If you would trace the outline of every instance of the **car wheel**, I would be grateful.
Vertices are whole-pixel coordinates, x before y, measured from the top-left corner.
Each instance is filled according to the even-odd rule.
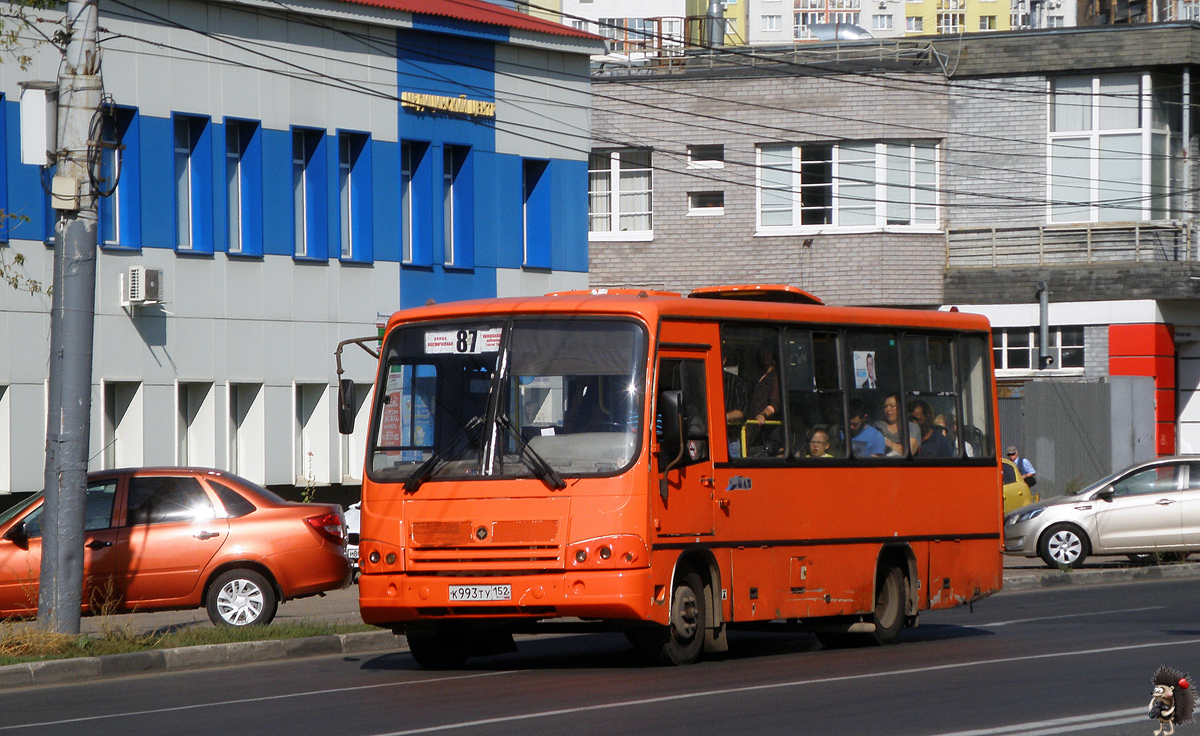
[[[1158,555],[1154,553],[1132,553],[1127,555],[1131,563],[1142,565],[1156,565],[1159,561]]]
[[[1063,523],[1051,526],[1043,534],[1039,542],[1039,553],[1044,562],[1051,568],[1067,567],[1072,568],[1079,568],[1090,552],[1090,546],[1085,534],[1076,525]]]
[[[650,664],[665,664],[684,665],[694,663],[698,658],[704,645],[707,623],[707,615],[704,597],[704,585],[699,573],[689,571],[676,584],[673,590],[669,625],[634,629],[632,638],[644,661]]]
[[[278,602],[274,589],[264,576],[251,570],[235,569],[223,573],[209,587],[206,604],[210,619],[216,626],[236,626],[265,625],[271,622],[276,614]]]

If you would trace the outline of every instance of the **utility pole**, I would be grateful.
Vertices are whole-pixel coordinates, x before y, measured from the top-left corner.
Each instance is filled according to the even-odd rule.
[[[68,0],[67,11],[69,41],[59,81],[57,170],[52,182],[52,204],[59,214],[55,241],[54,282],[51,317],[51,345],[42,546],[38,612],[38,621],[44,629],[64,633],[79,634],[83,577],[83,534],[89,448],[98,215],[97,199],[89,171],[94,148],[88,144],[93,121],[99,110],[102,94],[98,40],[98,0]]]

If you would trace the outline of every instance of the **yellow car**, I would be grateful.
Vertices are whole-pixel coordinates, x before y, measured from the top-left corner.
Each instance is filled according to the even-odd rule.
[[[1012,461],[1002,458],[1003,488],[1003,507],[1005,515],[1038,499],[1031,496],[1030,488],[1020,474]]]

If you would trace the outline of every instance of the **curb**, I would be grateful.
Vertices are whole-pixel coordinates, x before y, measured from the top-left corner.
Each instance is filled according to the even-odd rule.
[[[41,661],[0,666],[0,689],[42,685],[71,683],[154,672],[167,672],[274,661],[315,656],[403,649],[406,645],[404,638],[389,631],[377,631],[291,639],[206,645],[93,657]]]
[[[1046,570],[1033,572],[1007,575],[1000,593],[1025,591],[1049,588],[1057,588],[1139,581],[1149,581],[1200,578],[1200,563],[1182,563],[1168,565],[1103,569]]]

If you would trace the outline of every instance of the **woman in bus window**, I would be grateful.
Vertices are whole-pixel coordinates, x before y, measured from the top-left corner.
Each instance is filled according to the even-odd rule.
[[[899,398],[898,394],[890,394],[885,399],[883,405],[884,419],[877,422],[875,426],[883,434],[887,451],[886,455],[890,457],[902,456],[915,453],[920,438],[918,427],[913,423],[908,421],[908,437],[909,449],[906,453],[901,435],[900,415],[901,417]]]
[[[763,372],[751,391],[748,406],[748,417],[760,426],[770,420],[775,426],[761,429],[753,440],[748,439],[748,444],[757,446],[758,454],[775,455],[782,452],[783,447],[778,438],[781,418],[780,411],[780,383],[774,346],[769,342],[764,342],[757,351],[758,362]]]

